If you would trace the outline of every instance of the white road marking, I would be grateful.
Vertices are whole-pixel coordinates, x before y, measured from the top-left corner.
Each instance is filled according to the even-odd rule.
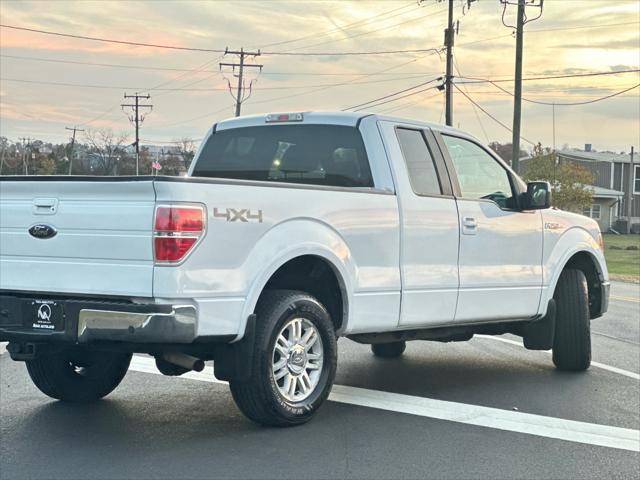
[[[334,385],[329,401],[361,406],[484,427],[574,442],[637,452],[640,452],[640,431],[636,430],[569,420],[466,404],[339,385]],[[131,370],[160,375],[152,358],[134,356],[131,363]],[[203,372],[191,372],[182,376],[182,378],[221,384],[228,383],[214,379],[212,367],[207,366]]]
[[[4,354],[6,351],[6,347],[8,343],[9,342],[0,342],[0,355]]]
[[[622,375],[636,380],[640,380],[640,374],[605,364],[597,362],[592,361],[591,365],[598,368]],[[474,338],[479,338],[492,340],[518,346],[523,347],[522,342],[515,341],[497,336],[485,335],[475,335]],[[548,354],[553,353],[550,351],[542,351]]]

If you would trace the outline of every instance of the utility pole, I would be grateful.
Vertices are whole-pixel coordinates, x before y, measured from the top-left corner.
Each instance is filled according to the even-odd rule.
[[[516,2],[509,0],[500,0],[503,5],[502,21],[505,26],[516,29],[515,33],[516,41],[515,71],[514,78],[514,104],[513,117],[512,140],[512,168],[517,174],[519,171],[519,162],[521,122],[522,84],[523,48],[523,41],[524,25],[541,17],[543,10],[543,4],[544,0],[515,0]],[[517,5],[517,15],[515,27],[506,23],[505,18],[506,9],[508,5]],[[533,18],[527,19],[525,10],[527,6],[539,8],[539,15]]]
[[[219,63],[220,68],[222,71],[222,67],[231,67],[234,74],[238,79],[236,92],[234,96],[231,84],[228,80],[229,91],[236,102],[235,116],[237,117],[241,115],[241,104],[250,97],[253,80],[250,81],[248,89],[249,89],[249,96],[245,95],[247,89],[244,84],[244,68],[258,68],[262,72],[263,64],[246,64],[245,59],[247,56],[256,57],[261,55],[260,50],[256,52],[245,52],[242,47],[239,51],[232,51],[227,48],[225,50],[225,55],[230,54],[239,55],[239,63]],[[238,73],[236,74],[236,67],[238,67]]]
[[[634,176],[634,148],[635,147],[631,146],[630,157],[630,165],[628,179],[628,190],[626,194],[626,214],[627,218],[626,233],[629,234],[631,233],[631,222],[633,210],[632,208],[633,202]]]
[[[30,138],[28,138],[22,137],[23,153],[22,157],[24,169],[24,174],[28,176],[28,162],[26,153],[27,149],[27,146],[30,142]]]
[[[130,107],[133,111],[133,115],[129,115],[129,119],[135,126],[135,144],[134,142],[136,153],[136,176],[139,176],[139,129],[140,125],[144,120],[145,116],[144,114],[140,115],[139,109],[143,108],[147,108],[151,111],[154,105],[146,104],[140,104],[139,99],[145,99],[147,100],[151,98],[149,94],[141,95],[137,93],[133,95],[127,95],[125,92],[124,99],[135,99],[135,104],[121,104],[121,108]]]
[[[452,82],[453,78],[453,50],[455,34],[453,27],[453,12],[454,0],[448,0],[448,24],[444,33],[445,35],[444,42],[446,49],[446,53],[445,100],[445,121],[447,126],[453,126],[453,86]]]
[[[3,145],[2,152],[0,158],[0,175],[2,175],[2,171],[4,163],[5,154],[7,149],[7,145]]]
[[[76,136],[76,132],[81,131],[79,132],[83,132],[85,131],[74,126],[73,128],[67,127],[65,127],[65,129],[73,132],[73,133],[70,146],[69,159],[69,168],[68,175],[71,175],[72,173],[73,156],[74,150],[75,140]]]
[[[519,162],[520,142],[521,120],[522,86],[523,41],[524,18],[525,12],[525,0],[518,0],[517,14],[516,43],[515,72],[513,121],[512,138],[512,167],[515,172],[519,174]]]

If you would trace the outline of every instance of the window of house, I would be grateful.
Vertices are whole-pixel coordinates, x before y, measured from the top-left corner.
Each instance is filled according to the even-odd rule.
[[[403,128],[397,128],[397,135],[409,174],[410,183],[414,192],[418,195],[440,195],[442,192],[433,158],[429,150],[423,135],[421,131]]]
[[[633,192],[635,194],[640,194],[640,165],[635,165],[634,168],[634,173]]]
[[[601,218],[601,205],[598,204],[594,204],[589,207],[584,208],[583,211],[583,215],[584,215],[593,219],[598,220]]]

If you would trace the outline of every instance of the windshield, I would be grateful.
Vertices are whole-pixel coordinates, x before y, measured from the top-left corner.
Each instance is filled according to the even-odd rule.
[[[203,148],[193,172],[193,176],[296,183],[344,187],[372,187],[373,183],[368,160],[360,133],[355,127],[328,125],[266,125],[262,126],[240,128],[218,131],[209,138]]]

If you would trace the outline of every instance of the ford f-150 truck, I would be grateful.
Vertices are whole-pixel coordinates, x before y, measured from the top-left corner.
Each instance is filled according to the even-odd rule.
[[[110,393],[124,378],[133,353],[152,354],[161,373],[172,376],[203,368],[205,361],[213,360],[216,378],[227,380],[240,411],[258,423],[281,426],[300,424],[310,419],[329,394],[336,371],[338,337],[371,345],[374,356],[386,358],[401,356],[408,340],[465,341],[477,334],[516,334],[528,349],[552,349],[554,366],[563,370],[584,370],[591,364],[590,322],[608,309],[609,281],[598,224],[586,217],[550,208],[550,186],[545,182],[524,183],[500,158],[470,135],[448,127],[369,114],[304,112],[250,116],[221,121],[209,130],[186,177],[4,177],[0,182],[0,336],[14,360],[24,361],[34,384],[49,397],[72,402],[94,401]]]

